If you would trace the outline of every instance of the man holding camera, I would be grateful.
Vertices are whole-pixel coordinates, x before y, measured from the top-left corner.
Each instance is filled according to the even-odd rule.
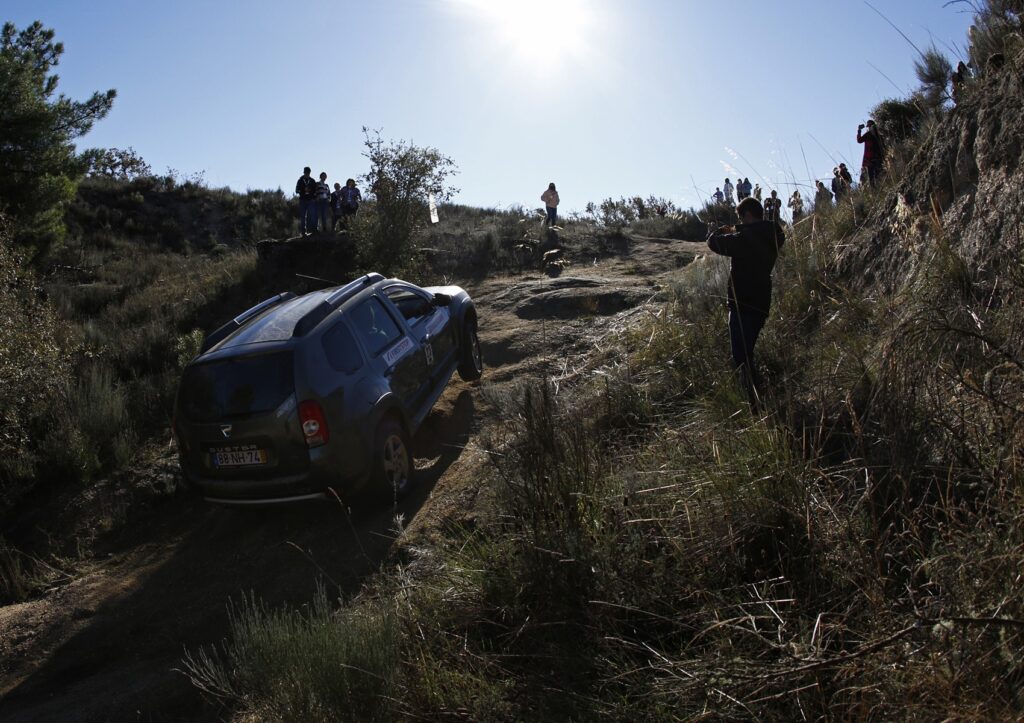
[[[863,156],[861,182],[873,185],[877,178],[881,176],[884,159],[884,147],[875,122],[869,119],[866,124],[859,124],[857,134],[857,142],[865,145]]]
[[[754,346],[768,316],[771,301],[772,285],[771,275],[780,249],[785,239],[781,224],[765,219],[762,204],[751,196],[743,200],[736,209],[741,222],[737,227],[724,226],[710,233],[706,243],[712,252],[732,258],[728,294],[730,343],[733,366],[739,371],[740,380],[752,403],[756,405],[761,395],[760,383],[754,360]]]

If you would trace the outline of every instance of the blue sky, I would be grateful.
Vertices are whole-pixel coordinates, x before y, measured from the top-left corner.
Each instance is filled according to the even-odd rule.
[[[830,176],[834,161],[845,160],[857,174],[860,157],[855,128],[878,101],[913,89],[915,51],[871,6],[859,0],[807,0],[707,2],[692,0],[373,0],[248,1],[6,0],[1,16],[21,27],[36,19],[53,28],[66,47],[59,71],[61,92],[77,98],[112,87],[119,93],[113,110],[80,145],[133,147],[161,174],[171,167],[185,175],[201,171],[211,186],[291,189],[304,164],[327,172],[331,182],[366,172],[361,127],[381,128],[384,136],[436,147],[459,164],[457,202],[480,206],[537,205],[549,180],[557,182],[564,208],[577,209],[608,196],[656,194],[688,207],[736,173],[789,194],[793,180]],[[972,19],[962,3],[944,8],[945,0],[872,0],[872,5],[923,49],[933,42],[956,61]]]

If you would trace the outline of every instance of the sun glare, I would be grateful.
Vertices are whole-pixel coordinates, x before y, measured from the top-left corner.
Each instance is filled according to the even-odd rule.
[[[593,4],[582,0],[448,0],[454,7],[478,22],[500,50],[506,54],[514,69],[541,76],[563,70],[570,64],[585,64],[593,55],[597,22],[597,11]]]

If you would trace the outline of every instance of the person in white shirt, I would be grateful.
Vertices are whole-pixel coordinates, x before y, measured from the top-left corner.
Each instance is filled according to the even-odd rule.
[[[317,196],[316,197],[318,228],[321,232],[325,232],[329,230],[328,221],[328,211],[330,207],[331,193],[331,189],[327,181],[327,176],[326,172],[321,172],[319,181],[316,185]]]

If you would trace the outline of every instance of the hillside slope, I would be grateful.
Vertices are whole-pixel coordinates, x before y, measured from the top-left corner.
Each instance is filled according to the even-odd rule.
[[[57,717],[66,720],[116,719],[139,712],[156,720],[219,718],[216,708],[206,707],[181,671],[183,651],[221,638],[227,628],[227,603],[253,593],[273,605],[308,602],[320,580],[345,595],[355,595],[370,574],[442,534],[446,525],[462,524],[480,514],[476,500],[489,467],[480,439],[493,424],[493,399],[523,379],[546,374],[569,384],[601,338],[624,328],[630,316],[644,312],[677,267],[690,261],[701,246],[639,243],[620,257],[577,259],[571,274],[555,279],[536,274],[493,277],[470,287],[480,312],[482,346],[488,369],[482,386],[453,381],[415,440],[419,488],[396,509],[357,512],[354,518],[330,503],[251,511],[219,508],[164,496],[134,515],[126,527],[102,540],[95,559],[38,599],[0,609],[0,717],[12,721]],[[164,452],[155,463],[159,478],[175,475],[173,455]],[[154,476],[148,473],[129,484],[149,484]]]

